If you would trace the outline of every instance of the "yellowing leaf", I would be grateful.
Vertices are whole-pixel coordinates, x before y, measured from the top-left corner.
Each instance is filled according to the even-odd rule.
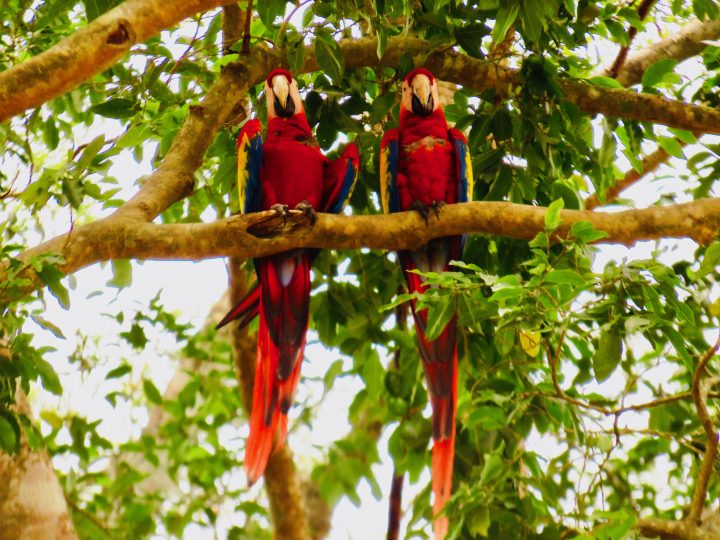
[[[520,344],[522,348],[529,356],[534,357],[540,352],[541,336],[540,332],[522,329],[519,333]]]

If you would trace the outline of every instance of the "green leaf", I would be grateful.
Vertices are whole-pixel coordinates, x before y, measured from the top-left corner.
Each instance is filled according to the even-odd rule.
[[[52,295],[56,298],[63,308],[68,309],[70,305],[69,293],[61,281],[63,274],[56,266],[46,263],[38,273],[38,275],[45,285],[47,285]]]
[[[97,155],[105,144],[105,139],[104,135],[100,135],[89,142],[83,150],[80,158],[77,162],[75,178],[77,177],[89,168],[92,161]]]
[[[620,89],[625,89],[623,85],[615,79],[610,77],[602,76],[596,76],[586,79],[593,84],[600,87]]]
[[[445,294],[439,296],[430,306],[428,311],[426,333],[427,339],[431,341],[437,339],[455,314],[456,306],[456,299],[454,295]]]
[[[622,337],[619,331],[613,328],[609,328],[602,331],[593,361],[593,368],[597,382],[605,381],[615,370],[619,364],[622,356],[623,346]]]
[[[300,72],[304,62],[306,50],[302,35],[300,35],[297,39],[290,42],[288,44],[287,56],[291,71],[296,72],[294,73]]]
[[[500,107],[493,116],[490,124],[490,128],[493,134],[494,138],[500,141],[505,140],[510,138],[512,134],[512,123],[510,114],[506,108]]]
[[[702,261],[699,268],[695,274],[697,280],[716,270],[720,264],[720,241],[715,241],[706,248]]]
[[[16,421],[11,423],[5,415],[0,414],[0,449],[7,453],[15,453],[19,448],[19,426],[17,425]]]
[[[544,217],[545,229],[547,232],[551,232],[558,228],[561,222],[560,213],[564,206],[564,202],[563,199],[557,199],[550,204],[546,212]]]
[[[132,324],[130,331],[120,333],[120,336],[137,349],[143,349],[146,345],[148,341],[143,329],[137,322]]]
[[[132,265],[130,259],[117,259],[111,261],[113,276],[107,283],[108,286],[119,288],[123,288],[129,286],[132,282]]]
[[[153,382],[148,379],[143,379],[143,388],[146,396],[151,403],[159,405],[162,404],[162,396],[160,392]]]
[[[657,140],[659,145],[669,154],[674,157],[682,159],[684,157],[682,145],[673,137],[669,137],[661,136],[657,138]]]
[[[509,6],[507,4],[502,6],[498,12],[492,32],[491,36],[493,41],[497,43],[501,42],[505,37],[510,27],[515,21],[519,12],[520,5],[519,2],[513,2],[513,4]]]
[[[388,38],[387,31],[383,26],[378,26],[376,29],[377,39],[378,43],[376,52],[378,59],[382,59],[383,56],[387,48],[387,44]]]
[[[490,29],[485,25],[481,23],[475,23],[473,22],[460,27],[456,27],[454,31],[454,35],[457,42],[468,55],[472,57],[481,59],[485,56],[482,51],[482,38],[490,33]]]
[[[315,51],[319,66],[336,84],[340,84],[344,73],[344,60],[342,52],[338,44],[328,32],[318,33],[315,43]]]
[[[128,118],[133,116],[138,112],[139,108],[138,103],[134,100],[123,98],[112,98],[104,102],[90,107],[90,111],[101,116],[109,118],[120,119]]]
[[[578,240],[585,243],[591,243],[606,237],[607,232],[595,230],[592,224],[586,221],[580,221],[574,223],[571,230],[574,237]]]
[[[481,506],[468,514],[467,515],[466,522],[471,533],[475,535],[479,535],[483,537],[487,537],[491,523],[490,510],[488,506]]]
[[[664,81],[668,74],[672,73],[678,62],[676,59],[670,58],[666,58],[656,62],[647,68],[642,77],[642,86],[645,88],[652,88]]]
[[[567,284],[575,286],[586,286],[587,281],[574,270],[562,269],[564,270],[553,270],[544,276],[543,280],[548,283],[561,284]]]
[[[108,372],[106,376],[106,380],[119,378],[123,376],[132,371],[132,367],[128,364],[123,364],[115,368]]]
[[[83,0],[87,21],[90,22],[106,12],[120,4],[124,0]]]
[[[36,358],[35,363],[39,375],[45,389],[56,395],[62,395],[62,386],[55,370],[48,362],[41,358]]]

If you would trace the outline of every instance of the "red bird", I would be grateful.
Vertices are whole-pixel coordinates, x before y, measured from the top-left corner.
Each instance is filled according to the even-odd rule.
[[[337,213],[341,210],[351,195],[358,174],[359,164],[358,148],[350,143],[340,158],[332,162],[322,154],[307,122],[296,81],[288,71],[277,68],[268,75],[265,88],[268,117],[268,135],[262,142],[260,121],[256,119],[248,121],[242,129],[238,139],[238,181],[240,204],[245,213],[271,209],[285,215],[289,206],[303,210],[314,218],[314,210]],[[319,249],[296,249],[254,260],[259,284],[223,318],[216,328],[242,316],[241,326],[248,324],[256,315],[260,315],[252,410],[244,466],[251,485],[263,474],[273,446],[281,448],[287,433],[287,416],[299,378],[308,324],[310,292],[310,267]]]
[[[429,70],[419,68],[409,73],[403,84],[400,108],[399,128],[388,131],[382,140],[380,164],[382,205],[386,213],[416,209],[427,219],[432,209],[439,218],[440,209],[444,204],[469,201],[472,193],[472,172],[466,140],[462,133],[454,129],[449,129],[439,100],[436,80]],[[452,318],[437,339],[430,341],[426,338],[427,309],[418,310],[414,299],[412,305],[419,350],[426,377],[433,413],[433,439],[432,475],[434,526],[436,540],[442,540],[448,532],[448,517],[439,515],[451,494],[455,433],[455,414],[457,399],[457,364],[456,317]],[[450,260],[460,260],[464,243],[462,235],[433,239],[417,251],[399,251],[399,260],[405,274],[410,292],[423,293],[427,288],[422,277],[409,271],[416,269],[425,272],[442,272],[448,270]]]

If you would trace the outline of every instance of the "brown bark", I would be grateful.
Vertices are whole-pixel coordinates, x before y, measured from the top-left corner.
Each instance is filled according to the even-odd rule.
[[[21,448],[17,454],[11,455],[0,452],[0,526],[0,540],[76,540],[77,536],[68,509],[64,493],[52,466],[49,455],[43,450],[34,451],[30,449],[25,438],[21,436]],[[18,410],[26,414],[31,413],[25,397],[19,389],[16,396]]]
[[[172,224],[133,223],[131,228],[116,220],[105,220],[81,227],[66,236],[58,237],[26,252],[24,258],[42,253],[61,252],[67,261],[60,268],[66,273],[71,273],[91,264],[108,260],[125,258],[166,260],[171,259],[195,260],[229,256],[248,258],[263,256],[298,247],[312,247],[342,249],[370,248],[375,249],[415,249],[436,237],[468,233],[478,233],[522,239],[531,239],[544,228],[545,208],[504,202],[471,202],[449,205],[441,210],[440,219],[430,218],[427,224],[416,212],[402,212],[389,215],[372,215],[350,216],[331,214],[319,214],[316,223],[311,226],[307,217],[299,211],[292,211],[286,222],[271,211],[236,216],[210,223]],[[720,228],[720,199],[700,199],[689,203],[609,213],[569,210],[560,211],[563,222],[557,232],[558,236],[566,238],[573,223],[585,220],[608,235],[598,242],[631,245],[639,241],[666,238],[690,238],[702,244],[712,241]],[[258,227],[259,222],[270,238],[259,238],[247,231]]]
[[[196,13],[222,5],[229,0],[127,0],[45,51],[0,73],[0,122],[20,113],[29,108],[35,107],[76,87],[96,74],[112,65],[128,52],[133,45],[140,43]]]
[[[667,37],[635,53],[625,63],[617,76],[617,80],[624,86],[631,86],[641,82],[642,76],[649,66],[662,59],[673,58],[681,62],[702,52],[708,45],[702,41],[720,38],[720,20],[713,20],[703,21],[695,20]]]
[[[511,88],[522,85],[518,70],[504,69],[493,62],[474,59],[452,50],[430,52],[430,45],[425,41],[417,38],[397,37],[389,40],[387,49],[381,60],[377,58],[377,42],[372,39],[345,40],[340,43],[347,67],[371,66],[375,65],[396,66],[401,55],[406,52],[415,56],[416,65],[424,65],[433,71],[438,78],[478,90],[493,88],[497,90],[499,96],[506,96]],[[559,83],[564,92],[564,97],[577,104],[584,112],[651,122],[702,133],[720,133],[720,111],[707,107],[694,105],[649,94],[638,94],[630,91],[594,86],[575,79],[561,79]],[[272,51],[262,46],[255,46],[250,53],[251,57],[235,65],[245,66],[240,72],[251,71],[251,76],[238,82],[239,86],[256,84],[261,81],[271,66],[287,64],[277,51]],[[11,98],[0,73],[0,111],[6,110],[10,99],[22,99],[25,94],[34,92],[32,88]],[[312,46],[307,52],[302,72],[315,71],[319,69]],[[0,112],[0,121],[38,102],[18,108],[15,104],[12,114],[3,116]],[[6,72],[22,68],[23,63]],[[54,60],[64,66],[62,58]],[[25,84],[33,86],[32,81],[25,80]],[[237,104],[239,96],[231,100]]]

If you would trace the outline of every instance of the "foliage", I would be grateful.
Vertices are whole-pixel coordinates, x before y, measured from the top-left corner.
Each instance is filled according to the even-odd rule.
[[[596,45],[611,51],[628,44],[628,29],[681,23],[690,16],[718,18],[712,1],[673,1],[641,21],[633,4],[606,1],[444,0],[353,2],[329,0],[292,4],[279,0],[258,1],[250,29],[253,48],[263,43],[284,52],[295,72],[303,65],[307,44],[314,44],[320,71],[297,76],[308,116],[321,148],[330,151],[349,138],[361,147],[362,171],[350,205],[355,214],[378,214],[378,135],[398,122],[397,83],[422,59],[403,54],[397,66],[348,69],[337,40],[365,35],[376,37],[381,57],[391,36],[423,37],[435,51],[453,47],[474,58],[486,59],[508,33],[516,41],[497,63],[520,70],[520,82],[505,99],[496,92],[454,87],[444,112],[451,123],[468,134],[476,185],[474,199],[549,206],[544,231],[529,242],[486,236],[469,236],[464,260],[452,272],[424,276],[434,286],[419,301],[429,309],[429,333],[438,332],[455,312],[460,319],[461,367],[454,491],[450,506],[451,538],[631,538],[640,516],[675,518],[687,507],[707,440],[690,393],[698,361],[711,347],[720,312],[717,296],[720,242],[675,253],[671,243],[661,242],[638,254],[614,258],[592,244],[604,236],[586,223],[576,223],[568,238],[557,238],[560,208],[581,209],[587,192],[606,194],[628,168],[642,172],[641,155],[657,145],[682,162],[669,189],[645,194],[647,204],[717,195],[719,144],[697,145],[694,134],[618,118],[591,118],[564,97],[559,80],[580,77],[600,86],[621,86],[608,77],[594,77]],[[266,505],[238,481],[241,455],[244,420],[227,338],[184,322],[154,298],[132,312],[107,308],[117,333],[101,340],[123,347],[120,359],[98,343],[79,353],[72,365],[84,373],[105,373],[98,388],[118,415],[129,410],[155,410],[161,421],[117,444],[101,434],[105,420],[45,407],[34,418],[15,410],[16,391],[61,394],[63,381],[49,361],[53,340],[75,340],[81,348],[88,336],[63,336],[62,321],[46,319],[44,292],[9,301],[26,283],[22,269],[30,264],[52,295],[66,308],[75,282],[60,271],[61,256],[18,258],[23,249],[57,233],[55,223],[84,223],[108,214],[131,197],[142,174],[162,161],[191,107],[199,103],[224,66],[242,58],[240,41],[222,56],[222,11],[211,11],[134,48],[125,59],[74,90],[0,126],[4,146],[0,155],[0,262],[7,271],[0,282],[0,450],[18,452],[23,431],[31,447],[46,447],[59,465],[80,537],[147,538],[157,534],[188,537],[195,526],[227,531],[228,538],[272,538]],[[337,380],[352,377],[358,389],[347,412],[350,429],[304,470],[331,506],[344,496],[361,505],[356,486],[365,479],[378,497],[388,479],[375,477],[372,466],[389,453],[397,471],[417,483],[406,538],[428,538],[430,517],[429,492],[420,477],[429,465],[428,401],[394,254],[363,251],[322,252],[315,263],[311,329],[336,360],[327,364],[321,399],[332,401]],[[29,0],[9,0],[0,40],[0,70],[41,52],[118,3],[113,1],[54,0],[35,9]],[[208,221],[237,213],[235,125],[220,129],[195,175],[195,192],[162,213],[167,223]],[[719,47],[707,47],[693,86],[674,60],[660,60],[644,72],[642,91],[718,106]],[[172,336],[183,388],[171,396],[139,366],[158,335]],[[133,262],[115,260],[109,288],[133,287]],[[260,86],[249,90],[251,110],[264,117]],[[297,424],[313,422],[314,408],[300,404]],[[710,482],[710,500],[720,497],[720,484]]]

